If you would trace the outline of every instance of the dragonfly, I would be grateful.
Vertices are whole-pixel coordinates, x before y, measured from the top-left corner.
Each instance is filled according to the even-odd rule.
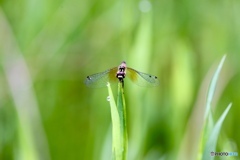
[[[131,80],[134,83],[140,86],[145,87],[151,87],[159,85],[159,81],[157,77],[158,76],[151,75],[146,73],[140,72],[127,66],[125,61],[124,61],[117,67],[115,67],[102,72],[91,75],[86,77],[85,82],[86,86],[92,88],[106,87],[108,82],[113,83],[119,82],[122,83],[123,88],[124,86],[124,82],[125,78],[127,78]]]

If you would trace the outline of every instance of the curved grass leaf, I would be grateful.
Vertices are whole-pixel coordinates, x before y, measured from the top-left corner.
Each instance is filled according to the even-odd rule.
[[[207,140],[203,155],[202,159],[204,160],[207,159],[214,159],[214,157],[209,154],[213,151],[216,151],[216,147],[217,141],[220,131],[222,124],[228,112],[232,105],[232,103],[230,103],[221,116],[217,122],[212,130],[212,131],[209,136],[209,139]]]
[[[224,62],[226,57],[226,56],[225,54],[221,60],[220,64],[219,64],[217,69],[216,72],[215,72],[210,85],[207,98],[207,101],[205,113],[205,121],[210,111],[211,105],[213,98],[214,93],[216,88],[218,78]]]
[[[116,160],[124,160],[126,159],[127,151],[127,142],[128,144],[127,137],[126,116],[126,109],[125,102],[122,85],[120,82],[118,85],[118,91],[117,106],[116,103],[115,103],[111,88],[109,82],[108,85],[109,99],[111,108],[112,126],[112,147],[113,159]]]
[[[214,124],[213,117],[211,111],[212,103],[214,94],[219,76],[221,70],[226,57],[226,55],[224,55],[215,72],[210,84],[207,97],[207,100],[205,113],[202,139],[201,138],[200,145],[201,147],[199,152],[201,156],[201,159],[205,160],[206,159],[212,159],[214,158],[210,155],[212,151],[215,151],[218,137],[223,122],[232,104],[229,104],[228,106],[217,122],[217,123]]]

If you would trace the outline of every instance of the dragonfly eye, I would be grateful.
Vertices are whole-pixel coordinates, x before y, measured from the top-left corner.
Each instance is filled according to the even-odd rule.
[[[123,67],[121,67],[119,68],[120,72],[123,72],[125,68]]]

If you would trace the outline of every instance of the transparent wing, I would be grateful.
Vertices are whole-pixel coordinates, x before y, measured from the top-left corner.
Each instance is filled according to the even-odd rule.
[[[153,75],[148,74],[140,72],[131,68],[127,68],[127,70],[126,77],[127,77],[136,84],[143,87],[151,87],[159,85],[159,81],[157,77]]]
[[[108,82],[113,83],[118,81],[117,77],[116,79],[116,74],[118,69],[119,68],[115,67],[114,68],[106,70],[106,71],[98,73],[91,75],[86,78],[84,83],[89,87],[94,88],[106,87],[107,83]]]

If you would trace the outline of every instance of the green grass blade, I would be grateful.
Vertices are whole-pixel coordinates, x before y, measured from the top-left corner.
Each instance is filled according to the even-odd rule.
[[[213,97],[215,91],[218,78],[224,62],[225,60],[226,56],[225,54],[221,60],[220,64],[219,64],[217,69],[214,75],[209,88],[207,99],[207,101],[205,113],[205,120],[206,120],[208,115],[210,111],[212,101]]]
[[[126,159],[128,146],[127,132],[126,117],[126,108],[124,95],[124,91],[121,83],[119,83],[118,86],[118,91],[117,106],[120,119],[121,134],[122,138],[122,144],[123,148],[122,152],[123,156],[122,159]]]
[[[113,159],[116,160],[124,160],[126,159],[127,151],[127,138],[126,119],[126,109],[124,97],[123,90],[121,83],[119,83],[118,87],[118,91],[117,106],[116,104],[114,100],[114,99],[110,85],[111,84],[106,85],[108,86],[109,98],[111,108],[112,126],[112,147]]]
[[[19,47],[18,39],[16,36],[15,32],[12,31],[12,25],[8,22],[8,17],[0,5],[0,35],[5,35],[0,37],[0,52],[1,56],[0,61],[0,66],[1,70],[0,73],[0,77],[4,75],[8,84],[9,90],[9,96],[11,96],[16,112],[16,129],[16,137],[14,137],[14,144],[10,150],[13,149],[13,157],[16,159],[35,159],[33,160],[43,159],[47,160],[51,158],[50,157],[48,142],[45,133],[40,112],[37,98],[33,80],[30,73],[31,70],[28,66],[28,64],[23,52]],[[2,157],[2,145],[0,139],[0,159],[7,159]],[[0,134],[2,133],[0,125]],[[2,85],[1,88],[2,91]]]
[[[211,111],[212,104],[213,98],[217,83],[219,76],[221,70],[226,57],[226,55],[224,55],[221,60],[217,68],[210,83],[209,89],[208,90],[206,106],[205,113],[203,129],[202,133],[202,137],[200,141],[199,155],[198,159],[202,159],[203,158],[203,154],[206,148],[205,148],[207,143],[208,143],[210,135],[212,134],[214,127],[215,123],[214,125],[213,117]],[[208,156],[210,154],[209,152]]]
[[[232,103],[230,103],[221,116],[215,125],[211,133],[210,134],[209,139],[207,140],[203,155],[202,159],[204,160],[207,159],[214,159],[214,157],[209,154],[213,151],[216,151],[216,147],[217,141],[220,131],[222,124],[228,112],[232,105]]]
[[[121,156],[121,151],[122,145],[121,147],[120,125],[120,119],[117,108],[113,95],[112,90],[110,86],[110,83],[108,83],[108,87],[109,99],[111,110],[112,126],[112,147],[113,159],[115,159],[120,156]]]

